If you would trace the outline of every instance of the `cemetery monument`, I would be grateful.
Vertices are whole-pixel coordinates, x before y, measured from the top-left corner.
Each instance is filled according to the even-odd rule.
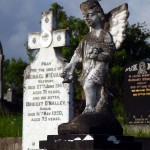
[[[60,48],[69,45],[69,41],[70,31],[68,30],[57,30],[56,12],[46,12],[42,14],[41,24],[41,28],[42,32],[34,33],[29,33],[28,45],[31,50],[40,49],[32,63],[25,69],[24,74],[24,83],[23,118],[23,150],[35,150],[39,149],[39,141],[46,139],[48,134],[54,135],[58,135],[58,125],[69,121],[73,116],[72,100],[73,96],[72,84],[62,83],[63,79],[60,76],[66,63],[64,59],[62,59],[59,53]]]
[[[150,61],[146,60],[142,60],[131,64],[129,64],[125,67],[125,71],[124,78],[125,76],[124,87],[124,99],[126,118],[126,123],[130,125],[131,125],[150,124]]]
[[[64,79],[62,83],[70,83],[73,79],[73,73],[78,63],[82,63],[82,72],[79,81],[81,82],[85,94],[86,104],[85,108],[82,114],[81,114],[68,123],[64,123],[59,125],[58,129],[59,135],[54,136],[49,134],[47,137],[47,141],[40,141],[40,148],[49,150],[53,149],[53,150],[57,149],[61,150],[66,149],[79,149],[83,150],[88,149],[92,150],[97,149],[108,149],[123,150],[132,149],[141,150],[142,148],[141,143],[135,142],[133,137],[126,137],[122,136],[123,131],[121,126],[117,120],[114,115],[111,107],[112,103],[112,97],[109,91],[108,92],[107,77],[109,68],[109,64],[115,52],[121,45],[125,38],[125,33],[127,25],[127,21],[129,13],[128,10],[128,5],[124,4],[114,9],[107,14],[105,14],[101,6],[97,0],[88,0],[80,4],[81,10],[84,18],[89,28],[89,32],[83,39],[75,51],[72,57],[70,62],[65,67],[63,72],[60,76]]]
[[[126,149],[130,148],[138,150],[141,150],[141,143],[136,143],[132,137],[123,137],[122,135],[123,131],[121,126],[114,115],[111,108],[112,102],[112,97],[109,91],[108,92],[107,77],[109,68],[109,64],[115,52],[121,45],[125,37],[125,33],[127,25],[127,21],[129,13],[127,4],[124,4],[114,9],[107,14],[106,15],[97,0],[88,0],[80,4],[80,6],[83,16],[89,28],[89,32],[80,43],[73,55],[71,61],[67,64],[60,56],[58,47],[68,45],[68,34],[67,30],[56,30],[56,17],[54,12],[43,13],[41,22],[42,29],[42,33],[33,33],[29,35],[29,45],[31,49],[41,48],[39,52],[36,56],[35,60],[26,68],[24,78],[24,101],[23,146],[24,150],[32,149],[35,150],[39,148],[42,149],[52,150],[59,149],[99,149],[104,148],[120,150],[126,148]],[[83,87],[86,100],[86,106],[82,114],[73,119],[72,118],[72,92],[71,83],[73,79],[73,73],[76,67],[77,63],[82,63],[83,67],[82,73],[79,79]],[[47,134],[47,141],[45,140]]]
[[[86,23],[90,30],[89,32],[80,43],[74,53],[70,62],[66,66],[62,75],[64,79],[64,83],[72,82],[73,76],[73,72],[76,67],[77,63],[82,63],[83,68],[82,73],[79,79],[83,87],[85,95],[86,103],[85,109],[81,115],[77,117],[68,124],[63,124],[59,126],[59,133],[62,134],[68,133],[84,134],[94,133],[105,134],[122,134],[122,128],[117,120],[114,115],[111,108],[112,100],[111,94],[108,90],[107,79],[109,67],[109,63],[111,60],[115,52],[121,45],[125,38],[125,33],[127,25],[127,19],[129,14],[128,9],[128,5],[124,4],[114,9],[107,14],[105,14],[98,1],[94,0],[87,0],[80,5],[81,10]]]

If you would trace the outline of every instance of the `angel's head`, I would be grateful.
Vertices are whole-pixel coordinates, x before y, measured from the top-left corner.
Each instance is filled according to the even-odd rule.
[[[102,8],[97,0],[88,0],[80,4],[80,8],[82,12],[84,18],[88,26],[93,27],[96,25],[94,24],[100,24],[102,29],[105,21],[105,16],[104,12]]]

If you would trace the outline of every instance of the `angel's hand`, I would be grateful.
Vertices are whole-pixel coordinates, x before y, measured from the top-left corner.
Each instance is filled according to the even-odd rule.
[[[60,77],[65,78],[67,77],[67,71],[65,70],[64,72],[60,74]]]
[[[93,53],[91,54],[90,54],[89,58],[92,59],[96,60],[98,56],[98,54]]]
[[[69,83],[73,80],[73,76],[72,73],[70,73],[66,71],[65,71],[59,76],[62,77],[64,79],[63,82],[64,83]]]

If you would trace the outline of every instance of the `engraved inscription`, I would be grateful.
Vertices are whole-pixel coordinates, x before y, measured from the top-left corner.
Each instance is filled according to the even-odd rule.
[[[64,106],[68,105],[66,103],[60,95],[61,93],[61,89],[65,87],[64,86],[62,83],[54,81],[58,78],[59,78],[63,68],[61,66],[53,67],[53,64],[50,62],[41,62],[39,68],[33,68],[32,67],[31,72],[28,76],[28,80],[32,80],[34,81],[34,85],[28,85],[27,88],[32,94],[33,95],[31,99],[25,103],[26,107],[38,107],[38,111],[34,112],[28,113],[28,116],[32,122],[37,122],[42,121],[46,122],[53,121],[61,121],[63,116],[64,115],[62,111],[55,110],[55,106]]]
[[[149,70],[150,62],[148,61],[140,61],[142,62],[137,62],[126,67],[125,72],[125,82],[124,87],[125,85],[124,91],[124,95],[125,109],[127,116],[127,123],[130,124],[149,124],[150,122],[150,115],[149,111],[150,103],[150,68]]]

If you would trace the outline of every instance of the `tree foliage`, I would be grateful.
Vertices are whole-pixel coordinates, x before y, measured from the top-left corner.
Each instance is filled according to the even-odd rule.
[[[58,25],[58,29],[69,29],[71,32],[70,46],[68,47],[62,48],[62,54],[65,58],[70,59],[73,54],[74,51],[78,45],[81,40],[83,39],[84,35],[88,32],[88,28],[84,21],[81,19],[77,18],[73,16],[67,16],[66,12],[64,10],[63,12],[63,7],[61,6],[57,3],[53,3],[51,6],[50,11],[54,11],[57,12],[57,19]]]
[[[136,61],[141,59],[145,59],[149,57],[150,55],[150,46],[149,42],[150,34],[150,30],[146,28],[146,23],[136,23],[138,24],[134,24],[128,27],[127,36],[127,37],[123,45],[123,47],[126,51],[128,57],[127,60],[130,61]]]
[[[4,62],[4,91],[6,92],[8,88],[12,88],[16,90],[16,92],[18,95],[22,95],[23,93],[23,77],[24,69],[26,68],[27,64],[26,62],[22,61],[22,59],[19,59],[17,60],[13,58],[14,59],[8,60],[10,59],[6,59]]]

